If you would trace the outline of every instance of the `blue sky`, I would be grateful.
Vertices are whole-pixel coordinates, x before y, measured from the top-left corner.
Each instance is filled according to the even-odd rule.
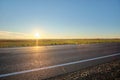
[[[41,36],[41,38],[120,38],[120,1],[118,0],[0,0],[0,38],[22,38],[19,36],[23,36],[23,34],[30,36],[34,35],[34,33],[39,32]],[[27,37],[25,38],[29,38],[31,37]]]

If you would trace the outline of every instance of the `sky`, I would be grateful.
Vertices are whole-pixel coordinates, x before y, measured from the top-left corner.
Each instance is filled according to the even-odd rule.
[[[41,39],[53,39],[53,38],[57,39],[61,39],[88,38],[120,38],[120,0],[0,0],[0,39],[30,39],[34,38],[35,33],[39,33]]]

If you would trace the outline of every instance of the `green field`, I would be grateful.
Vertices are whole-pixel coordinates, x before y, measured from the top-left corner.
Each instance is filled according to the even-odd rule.
[[[120,39],[39,39],[38,41],[34,40],[0,40],[0,48],[11,47],[19,47],[34,46],[40,46],[55,45],[60,45],[75,44],[85,44],[100,43],[107,43],[120,42]]]

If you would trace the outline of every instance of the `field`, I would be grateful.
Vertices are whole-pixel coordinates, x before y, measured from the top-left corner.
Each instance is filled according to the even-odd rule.
[[[99,43],[109,43],[116,42],[120,42],[120,39],[41,39],[37,40],[0,40],[0,48],[11,47],[19,47],[34,46],[39,46],[54,45],[60,45],[75,44],[84,44]]]

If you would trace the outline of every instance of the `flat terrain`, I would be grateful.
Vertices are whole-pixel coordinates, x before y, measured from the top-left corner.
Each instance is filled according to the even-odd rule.
[[[72,45],[63,45],[49,46],[31,47],[27,47],[9,48],[0,48],[0,80],[39,80],[48,78],[59,75],[74,71],[76,71],[81,69],[87,67],[114,60],[115,59],[120,59],[120,43],[102,43],[100,44],[90,44]],[[77,61],[83,61],[83,63],[77,63],[66,65],[62,65],[65,64],[75,62]],[[119,54],[119,55],[106,57],[103,57],[102,56],[114,55],[115,54]],[[97,59],[97,57],[101,57],[101,59]],[[86,61],[84,60],[89,60],[88,59],[91,61]],[[90,60],[92,59],[94,59],[94,60]]]
[[[86,44],[101,43],[114,43],[112,42],[117,43],[119,42],[120,44],[120,39],[45,39],[33,40],[27,39],[29,40],[0,40],[0,48],[13,47],[21,47],[36,46],[41,46],[56,45],[69,45],[72,44],[70,45],[76,44],[74,45],[82,44]]]

